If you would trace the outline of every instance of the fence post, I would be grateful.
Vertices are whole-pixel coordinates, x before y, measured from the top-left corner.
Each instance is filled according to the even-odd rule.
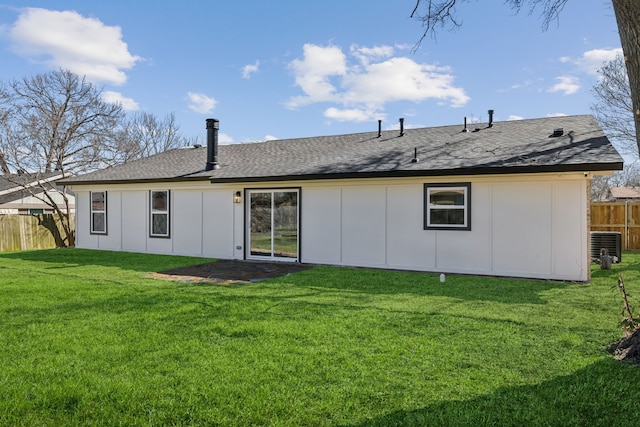
[[[621,245],[623,250],[630,250],[635,251],[640,250],[640,200],[625,200],[627,201],[607,202],[590,202],[590,231],[612,231],[619,232],[621,236]]]

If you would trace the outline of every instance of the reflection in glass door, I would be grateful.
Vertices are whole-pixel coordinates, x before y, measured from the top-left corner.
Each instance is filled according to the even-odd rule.
[[[299,230],[299,213],[298,204],[299,194],[298,190],[249,190],[248,235],[249,258],[267,258],[288,261],[298,261]]]

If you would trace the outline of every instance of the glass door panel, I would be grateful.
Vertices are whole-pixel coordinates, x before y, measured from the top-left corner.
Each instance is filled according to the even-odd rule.
[[[248,247],[250,248],[249,257],[262,259],[267,258],[291,261],[297,261],[298,256],[299,235],[298,231],[299,227],[298,190],[257,190],[249,192],[250,204],[249,202]]]
[[[272,193],[261,192],[259,193],[250,193],[250,256],[272,256],[272,221],[271,217],[272,201]]]
[[[278,257],[297,258],[298,250],[298,196],[297,192],[289,191],[284,192],[274,192],[273,223],[273,256]]]

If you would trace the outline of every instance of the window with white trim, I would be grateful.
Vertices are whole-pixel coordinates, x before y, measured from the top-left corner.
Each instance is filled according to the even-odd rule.
[[[471,183],[435,183],[433,184],[424,184],[424,229],[467,230],[471,230],[471,208],[470,204],[471,196]]]
[[[107,234],[107,191],[101,191],[99,192],[90,192],[90,234]]]
[[[170,220],[169,216],[170,200],[170,193],[167,189],[166,191],[150,191],[150,237],[170,237]]]

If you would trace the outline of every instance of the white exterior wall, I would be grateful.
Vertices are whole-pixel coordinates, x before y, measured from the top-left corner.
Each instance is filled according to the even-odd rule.
[[[51,210],[52,208],[37,197],[28,194],[23,197],[4,204],[0,205],[0,214],[18,214],[21,209],[40,209]],[[64,212],[66,211],[66,207],[63,195],[59,192],[50,191],[49,194],[56,205]],[[67,194],[67,198],[69,203],[69,209],[71,213],[75,213],[75,198],[73,195]]]
[[[452,177],[444,179],[423,178],[305,181],[300,182],[233,184],[226,185],[203,183],[145,187],[138,185],[92,188],[91,191],[108,191],[108,235],[89,235],[89,188],[74,185],[77,198],[77,247],[197,256],[241,260],[244,256],[244,204],[233,204],[233,193],[244,188],[300,188],[300,260],[305,263],[328,264],[441,272],[585,281],[589,279],[587,208],[587,180],[582,173],[568,174],[540,174],[525,176]],[[423,230],[423,185],[434,182],[471,182],[471,230]],[[170,238],[149,238],[149,189],[171,191]]]
[[[243,237],[237,233],[243,231],[243,220],[242,209],[232,203],[233,194],[236,189],[219,189],[207,183],[189,185],[147,186],[143,188],[139,185],[94,187],[90,189],[78,186],[76,195],[77,201],[76,246],[81,248],[136,252],[142,252],[231,259],[242,258]],[[149,226],[149,191],[151,190],[170,190],[170,238],[150,237]],[[89,220],[90,212],[89,191],[107,191],[107,235],[91,234]],[[235,250],[235,246],[240,246],[241,250]]]
[[[302,238],[301,261],[307,263],[318,263],[440,272],[584,281],[588,280],[589,264],[587,250],[588,229],[587,218],[587,182],[583,174],[522,176],[524,177],[452,177],[445,179],[396,180],[397,184],[386,181],[360,181],[352,184],[326,182],[303,185],[301,227]],[[471,230],[423,230],[423,185],[428,182],[471,182]]]
[[[302,240],[302,261],[306,262],[442,272],[584,281],[588,280],[589,263],[587,249],[587,186],[583,174],[556,176],[541,179],[504,177],[485,178],[425,179],[373,186],[364,183],[360,186],[344,185],[332,189],[310,186],[303,189]],[[428,182],[471,182],[471,230],[423,230],[423,185]]]

